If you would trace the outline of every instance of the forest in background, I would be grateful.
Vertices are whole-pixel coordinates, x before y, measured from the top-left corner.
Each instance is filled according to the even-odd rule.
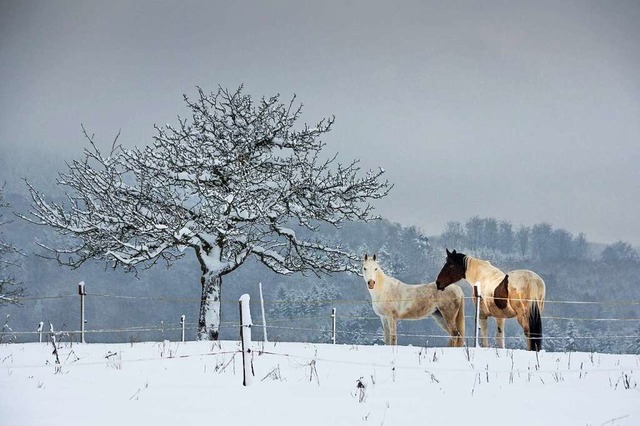
[[[504,271],[520,268],[532,269],[542,276],[547,285],[547,301],[544,314],[544,349],[551,351],[576,350],[640,354],[640,289],[635,279],[640,271],[638,250],[622,240],[607,246],[590,244],[584,234],[575,235],[546,223],[515,227],[510,222],[489,218],[472,217],[466,223],[450,222],[440,234],[428,236],[424,231],[383,220],[366,223],[348,223],[339,229],[323,225],[315,237],[332,244],[337,243],[357,253],[376,253],[386,273],[408,283],[432,282],[445,259],[444,248],[455,249],[491,262]],[[0,305],[3,324],[1,341],[37,341],[36,329],[39,322],[51,323],[57,331],[66,331],[69,340],[78,340],[79,310],[78,282],[86,283],[86,325],[88,342],[175,340],[180,338],[180,316],[186,315],[187,339],[195,339],[200,292],[200,270],[192,256],[187,256],[168,269],[161,265],[133,274],[111,269],[102,262],[88,263],[75,270],[61,267],[53,260],[42,258],[35,241],[47,244],[61,237],[45,228],[35,226],[16,218],[2,227],[2,238],[19,248],[24,254],[20,259],[21,267],[16,274],[25,290],[21,305]],[[251,294],[255,339],[262,336],[258,283],[263,285],[268,338],[272,341],[296,341],[327,342],[331,341],[332,309],[336,308],[337,344],[382,344],[382,332],[379,320],[372,310],[368,292],[362,278],[349,274],[326,276],[277,275],[256,262],[249,262],[223,280],[221,339],[238,339],[238,298],[243,293]],[[438,346],[445,345],[447,340],[431,318],[419,321],[400,321],[399,344]],[[508,320],[506,330],[507,347],[524,348],[522,333],[515,320]],[[29,209],[29,201],[19,194],[4,194],[11,210],[25,212]],[[467,335],[472,337],[473,311],[472,300],[466,299]],[[470,285],[460,282],[465,295],[471,296]],[[494,324],[490,321],[490,337],[495,333]]]

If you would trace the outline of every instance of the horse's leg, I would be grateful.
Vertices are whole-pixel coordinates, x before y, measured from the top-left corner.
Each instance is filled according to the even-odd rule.
[[[450,337],[448,344],[449,347],[454,346],[453,333],[452,333],[454,328],[451,319],[448,315],[444,315],[438,308],[432,315],[432,317],[436,322]]]
[[[389,345],[390,343],[390,330],[389,323],[387,319],[387,317],[381,315],[380,318],[383,326],[384,336],[385,345]]]
[[[496,344],[498,348],[504,348],[504,330],[505,318],[499,318],[495,318],[497,328],[496,337]]]
[[[438,310],[441,314],[442,315],[436,315],[434,312],[433,316],[441,327],[448,333],[450,337],[448,345],[451,347],[462,346],[462,344],[458,344],[458,340],[460,340],[460,333],[457,328],[456,321],[456,315],[450,312],[444,313]],[[440,321],[437,319],[440,318]]]
[[[482,343],[481,346],[486,348],[489,347],[488,342],[488,317],[484,315],[483,316],[481,312],[479,324],[480,325],[481,339]]]
[[[463,347],[465,343],[465,321],[464,302],[464,298],[462,297],[459,304],[455,317],[454,323],[456,335],[457,336],[455,340],[456,344],[454,345],[458,347]]]
[[[393,345],[397,345],[397,319],[394,317],[388,317],[390,332],[390,336],[391,344]]]

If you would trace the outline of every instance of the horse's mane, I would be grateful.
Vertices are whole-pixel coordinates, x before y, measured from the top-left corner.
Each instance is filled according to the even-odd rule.
[[[470,261],[472,261],[476,264],[476,268],[481,265],[493,269],[502,273],[502,271],[498,268],[496,266],[492,265],[490,261],[486,260],[479,259],[469,255],[465,255],[464,260],[463,258],[464,262],[465,272],[468,271]]]

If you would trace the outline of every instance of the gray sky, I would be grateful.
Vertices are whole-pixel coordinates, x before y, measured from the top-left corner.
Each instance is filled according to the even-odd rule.
[[[257,97],[279,93],[287,100],[295,93],[305,106],[302,120],[311,123],[334,113],[337,121],[327,141],[327,151],[338,152],[343,163],[358,157],[364,168],[384,167],[395,188],[389,197],[377,204],[378,212],[392,221],[418,226],[429,235],[441,232],[448,221],[480,216],[509,220],[516,226],[546,222],[574,233],[585,232],[589,241],[611,243],[620,239],[640,245],[640,228],[637,224],[640,194],[640,3],[636,1],[488,2],[413,1],[397,2],[351,1],[124,2],[0,1],[0,165],[0,180],[15,174],[50,182],[49,167],[60,169],[86,145],[81,134],[81,123],[107,146],[120,128],[120,142],[129,146],[147,144],[154,134],[153,124],[176,123],[176,115],[185,113],[181,94],[196,95],[195,85],[214,92],[218,85],[232,89],[244,82],[246,92]]]

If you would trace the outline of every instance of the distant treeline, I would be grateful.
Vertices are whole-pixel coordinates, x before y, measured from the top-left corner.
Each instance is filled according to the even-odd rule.
[[[476,216],[469,219],[465,224],[455,221],[448,222],[446,228],[439,236],[440,245],[451,248],[465,248],[473,252],[482,251],[492,251],[509,256],[517,255],[524,259],[545,260],[595,260],[589,244],[584,233],[580,233],[576,236],[563,229],[555,229],[548,223],[541,223],[530,226],[519,226],[516,230],[511,222],[491,218],[481,218]],[[600,259],[609,262],[639,261],[638,252],[627,242],[619,241],[606,247],[600,254]]]

